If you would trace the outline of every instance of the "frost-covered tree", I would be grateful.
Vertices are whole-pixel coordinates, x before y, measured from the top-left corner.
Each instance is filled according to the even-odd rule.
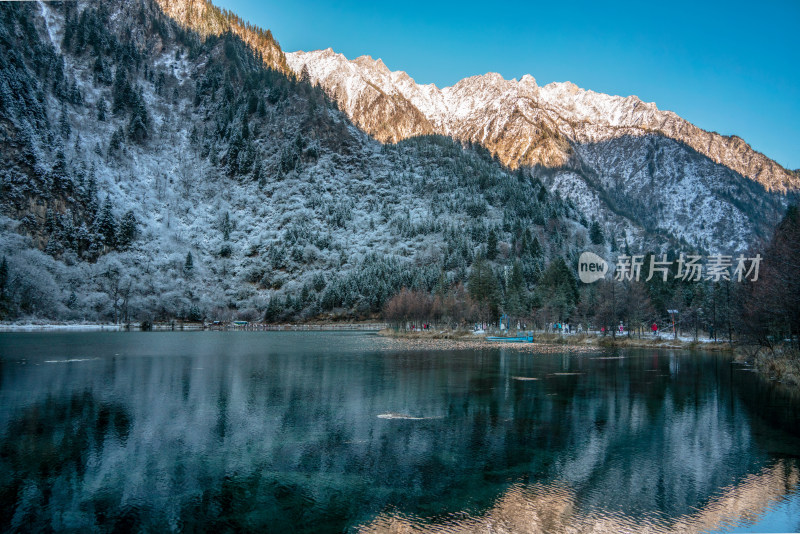
[[[101,97],[97,103],[97,120],[102,122],[106,120],[107,109],[107,105],[104,99]]]
[[[223,214],[220,226],[223,238],[226,242],[230,240],[230,233],[232,229],[232,225],[230,217],[230,213],[227,211]]]
[[[102,244],[106,247],[112,248],[116,245],[117,225],[108,200],[106,200],[103,204],[94,222],[94,227],[95,233],[99,235],[102,239]]]
[[[193,273],[194,269],[194,264],[193,257],[191,252],[187,252],[187,253],[183,268],[184,273],[187,277],[191,277]]]
[[[135,241],[138,231],[138,222],[132,210],[128,210],[123,216],[120,222],[116,238],[116,244],[121,249],[126,249]]]

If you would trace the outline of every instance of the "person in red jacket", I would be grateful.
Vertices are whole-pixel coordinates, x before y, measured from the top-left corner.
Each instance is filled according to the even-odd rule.
[[[658,328],[657,324],[654,322],[651,327],[654,337],[657,336]]]

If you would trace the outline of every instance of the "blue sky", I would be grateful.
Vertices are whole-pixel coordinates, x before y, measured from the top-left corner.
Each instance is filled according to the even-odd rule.
[[[740,137],[788,169],[800,169],[800,47],[797,37],[800,26],[800,1],[724,2],[685,1],[659,2],[525,2],[489,3],[411,0],[396,2],[347,0],[333,3],[310,0],[213,0],[216,5],[233,11],[256,25],[270,29],[285,51],[332,48],[350,58],[366,54],[382,59],[391,70],[404,70],[419,83],[434,83],[443,88],[465,77],[492,71],[511,79],[530,73],[540,85],[556,81],[571,81],[586,89],[625,96],[632,94],[678,114],[702,128]]]

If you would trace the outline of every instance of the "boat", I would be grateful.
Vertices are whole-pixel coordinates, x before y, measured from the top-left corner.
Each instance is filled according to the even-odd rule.
[[[495,336],[490,336],[485,339],[488,341],[510,342],[525,343],[533,343],[533,335],[528,336],[509,337]]]

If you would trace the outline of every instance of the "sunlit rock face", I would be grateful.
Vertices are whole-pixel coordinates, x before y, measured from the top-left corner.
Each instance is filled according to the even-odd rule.
[[[752,148],[738,136],[725,136],[702,130],[670,111],[659,110],[654,103],[643,102],[635,96],[621,97],[585,90],[569,82],[553,83],[540,87],[532,76],[526,75],[520,80],[505,80],[497,72],[466,78],[452,86],[441,89],[432,84],[419,86],[406,72],[389,70],[381,60],[365,56],[350,60],[330,49],[318,51],[286,53],[288,66],[298,74],[304,73],[314,82],[323,86],[357,124],[380,140],[394,142],[412,136],[434,132],[481,144],[497,155],[501,162],[513,168],[522,165],[542,165],[550,167],[564,165],[574,157],[573,146],[577,144],[598,143],[625,136],[640,137],[649,134],[656,134],[682,143],[715,162],[757,182],[767,189],[784,192],[800,187],[800,178]]]
[[[787,204],[786,194],[798,191],[800,177],[754,150],[738,137],[728,137],[699,129],[672,112],[662,110],[633,96],[623,98],[584,90],[569,82],[539,86],[530,74],[519,80],[506,80],[496,72],[467,78],[448,88],[417,84],[406,72],[389,70],[382,60],[364,56],[351,60],[329,49],[319,51],[286,53],[287,64],[299,76],[323,87],[355,124],[383,143],[393,143],[406,138],[435,133],[488,150],[503,166],[528,169],[552,190],[575,204],[588,219],[597,219],[610,228],[622,223],[628,235],[638,235],[642,230],[670,235],[709,251],[744,250],[774,225]]]

